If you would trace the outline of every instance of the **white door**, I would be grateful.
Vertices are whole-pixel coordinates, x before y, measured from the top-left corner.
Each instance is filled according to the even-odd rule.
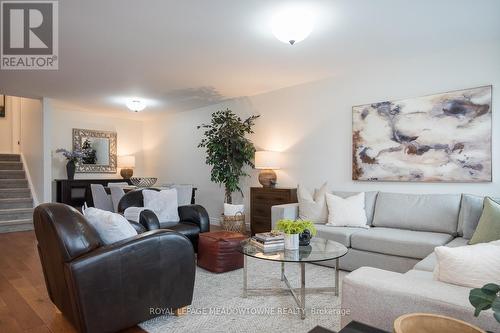
[[[18,154],[20,153],[21,135],[21,99],[14,97],[8,97],[8,100],[10,100],[9,106],[11,111],[12,129],[12,153]]]

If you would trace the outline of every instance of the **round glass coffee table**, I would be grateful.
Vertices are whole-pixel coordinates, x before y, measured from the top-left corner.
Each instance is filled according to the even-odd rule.
[[[313,237],[309,246],[302,246],[297,250],[291,251],[285,250],[270,252],[264,252],[247,240],[242,241],[239,251],[244,255],[243,284],[243,297],[247,297],[253,295],[273,294],[286,292],[292,295],[299,308],[301,319],[305,319],[305,305],[306,293],[321,292],[333,292],[337,297],[339,293],[339,258],[345,255],[349,251],[345,246],[337,242],[316,237]],[[267,288],[248,288],[247,273],[247,257],[252,257],[258,259],[279,262],[281,263],[281,279],[286,285],[287,289]],[[306,288],[305,263],[317,263],[329,260],[335,260],[334,275],[335,287],[326,287]],[[300,266],[300,288],[293,288],[287,278],[285,272],[285,262],[298,263]]]

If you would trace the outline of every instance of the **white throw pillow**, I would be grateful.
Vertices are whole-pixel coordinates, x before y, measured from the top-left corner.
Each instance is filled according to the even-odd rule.
[[[299,206],[299,218],[303,220],[308,220],[314,223],[323,224],[327,222],[328,213],[325,199],[325,195],[327,191],[327,183],[324,183],[320,188],[315,190],[313,195],[304,187],[300,185],[298,187],[297,194]]]
[[[473,288],[480,288],[489,283],[493,283],[500,284],[500,240],[487,243],[483,243],[452,248],[444,246],[436,247],[434,251],[437,258],[437,262],[434,271],[434,279],[440,281],[452,284]]]
[[[365,207],[365,192],[360,193],[350,197],[344,198],[328,193],[326,195],[326,201],[328,209],[328,221],[326,225],[331,226],[338,226],[359,227],[368,228]]]
[[[144,203],[144,207],[148,209],[153,211],[157,216],[160,223],[165,222],[179,222],[180,219],[178,213],[178,202],[177,191],[174,187],[173,189],[161,190],[162,191],[147,190],[143,190]]]
[[[93,227],[99,235],[104,244],[108,245],[137,235],[137,232],[131,224],[122,215],[107,211],[102,210],[92,207],[85,209],[84,215],[87,220]]]

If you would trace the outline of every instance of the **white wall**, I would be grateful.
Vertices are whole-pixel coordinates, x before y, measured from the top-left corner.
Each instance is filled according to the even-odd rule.
[[[24,159],[27,176],[32,188],[35,204],[45,201],[47,193],[44,184],[44,170],[43,121],[43,110],[41,100],[15,97],[20,102],[21,122],[21,151]]]
[[[464,44],[456,49],[416,58],[392,60],[377,63],[363,62],[356,68],[340,68],[337,76],[320,81],[309,83],[182,113],[160,116],[144,123],[144,145],[147,171],[149,175],[159,176],[161,181],[193,183],[199,187],[198,202],[207,208],[213,219],[220,215],[224,192],[209,180],[209,168],[204,163],[204,152],[196,147],[201,137],[197,125],[208,121],[212,112],[227,107],[241,115],[260,114],[253,137],[254,142],[259,149],[283,151],[284,161],[283,169],[278,171],[279,186],[295,186],[300,183],[313,188],[328,180],[330,188],[346,190],[370,190],[429,193],[467,192],[481,194],[500,195],[500,179],[497,175],[500,155],[496,152],[499,146],[500,134],[496,112],[499,108],[500,62],[500,45],[468,45]],[[351,180],[351,106],[380,101],[399,99],[479,86],[493,84],[493,183],[456,184],[357,182]],[[251,179],[244,182],[247,202],[249,185],[258,185],[257,171],[253,170]]]
[[[101,113],[94,113],[83,111],[77,111],[53,104],[51,105],[52,112],[50,119],[51,132],[50,141],[50,150],[52,157],[52,179],[66,179],[66,159],[60,154],[54,152],[59,148],[72,149],[72,129],[76,128],[96,130],[112,131],[117,132],[117,155],[136,155],[136,167],[134,171],[134,175],[143,175],[143,158],[142,151],[143,129],[141,121],[115,117],[105,115]],[[119,171],[115,174],[103,173],[77,173],[74,178],[79,179],[114,178],[120,178]]]

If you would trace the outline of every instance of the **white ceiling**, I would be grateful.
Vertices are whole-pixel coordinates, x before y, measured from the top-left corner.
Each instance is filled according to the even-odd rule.
[[[287,45],[274,38],[269,27],[270,16],[281,6],[288,5],[291,1],[248,0],[60,0],[60,12],[59,71],[0,71],[0,92],[31,97],[50,97],[73,107],[108,112],[127,112],[121,98],[140,96],[156,102],[144,112],[187,110],[215,103],[227,98],[252,95],[331,76],[344,68],[354,67],[356,63],[386,58],[407,57],[434,52],[466,43],[472,46],[493,41],[500,42],[500,0],[316,0],[300,1],[311,5],[318,15],[315,28],[309,38],[293,46]]]

